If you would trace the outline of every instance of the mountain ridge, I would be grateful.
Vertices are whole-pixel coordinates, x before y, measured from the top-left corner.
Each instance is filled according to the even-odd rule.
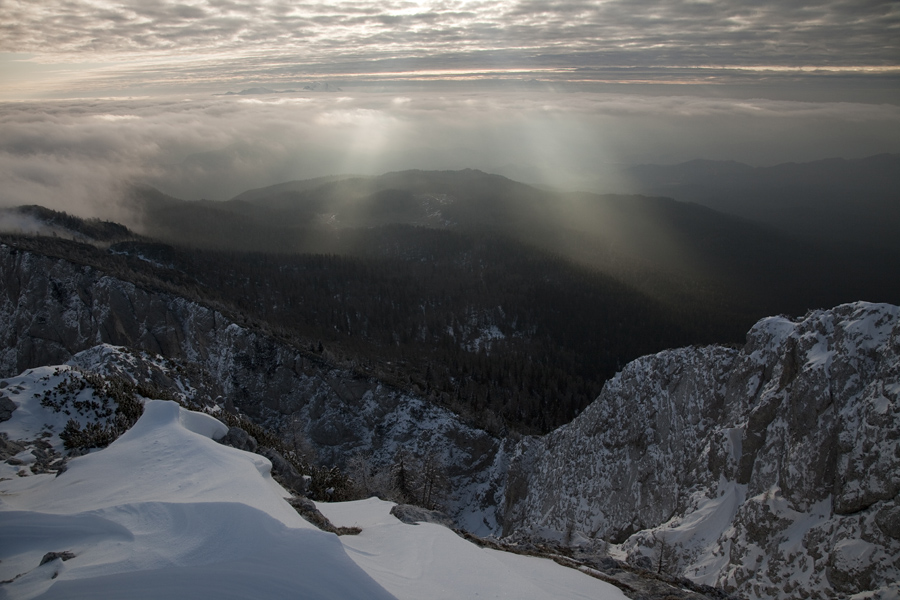
[[[671,568],[698,582],[722,586],[754,598],[830,597],[878,590],[890,597],[900,574],[900,477],[900,307],[859,302],[811,313],[794,321],[779,316],[761,320],[748,333],[747,344],[739,350],[718,346],[672,350],[635,360],[605,386],[599,398],[571,423],[542,438],[527,440],[510,469],[503,531],[561,537],[575,532],[616,542],[631,561],[657,560],[665,547]]]
[[[709,346],[670,350],[630,362],[577,419],[547,436],[499,439],[461,423],[457,417],[411,394],[390,390],[346,370],[311,362],[274,340],[179,298],[142,299],[146,292],[106,277],[92,285],[90,295],[97,306],[166,307],[165,323],[181,325],[162,351],[202,367],[177,389],[191,390],[207,403],[230,403],[292,440],[300,430],[325,464],[343,464],[355,452],[370,453],[370,464],[385,469],[401,444],[422,457],[432,452],[442,457],[454,485],[447,507],[463,528],[520,539],[580,540],[596,551],[608,551],[642,568],[653,568],[666,546],[665,570],[756,598],[830,598],[831,588],[848,595],[867,592],[890,593],[900,567],[890,557],[900,555],[898,452],[900,404],[900,307],[857,302],[811,313],[794,321],[779,316],[762,320],[750,331],[744,348]],[[45,297],[49,320],[30,322],[49,331],[76,324],[71,304],[60,301],[79,295],[58,283]],[[161,330],[150,321],[129,323],[126,309],[102,328],[137,327],[159,343]],[[32,271],[52,274],[59,283],[90,274],[48,264]],[[759,555],[767,562],[762,570],[747,558]],[[24,326],[21,313],[3,320]],[[791,552],[777,550],[789,541]],[[786,529],[798,534],[784,540]],[[800,584],[793,573],[805,573]]]
[[[511,302],[489,303],[466,324],[435,321],[435,302],[413,303],[411,312],[423,315],[425,328],[397,328],[397,305],[386,284],[411,297],[403,279],[357,258],[318,256],[300,258],[258,253],[234,254],[178,248],[139,238],[107,244],[48,237],[4,234],[0,249],[4,285],[0,300],[0,374],[13,374],[28,366],[60,363],[82,349],[113,361],[119,350],[96,344],[112,343],[163,355],[180,365],[167,386],[204,404],[238,410],[298,447],[308,447],[324,467],[346,468],[365,480],[369,469],[382,475],[413,456],[442,463],[450,483],[444,506],[461,527],[482,534],[503,535],[509,544],[543,539],[625,559],[636,568],[663,570],[755,598],[784,600],[897,594],[900,548],[900,309],[895,304],[858,302],[809,311],[803,317],[767,317],[750,326],[744,345],[693,345],[651,353],[619,366],[595,399],[570,422],[544,436],[524,436],[506,426],[501,417],[520,411],[505,394],[540,381],[491,362],[505,345],[530,337],[542,348],[536,366],[555,358],[533,327]],[[501,238],[436,228],[390,225],[351,233],[367,252],[384,251],[392,267],[420,265],[416,281],[446,280],[452,264],[481,275],[480,290],[512,274],[497,268],[504,253],[548,268],[534,289],[559,313],[579,315],[564,302],[592,280],[587,270],[569,270],[566,262]],[[440,364],[417,374],[413,356],[403,354],[424,331],[438,331],[460,354],[475,359],[456,372],[487,380],[486,396],[470,396],[482,413],[451,412],[453,398],[434,375]],[[396,336],[373,344],[380,361],[367,359],[354,340],[377,337],[372,324],[380,313],[357,310],[354,298],[368,295],[361,283],[371,279],[390,308],[387,329]],[[652,198],[624,209],[649,210],[664,232],[685,218],[723,222],[710,209],[684,211],[675,200]],[[386,179],[386,193],[369,195],[380,203],[377,217],[420,204],[416,195],[431,175],[420,172],[391,175],[412,182],[404,193]],[[335,313],[334,338],[297,340],[276,316],[293,314],[329,323],[322,311]],[[480,188],[496,200],[484,213],[521,199],[515,190],[526,189],[525,202],[544,199],[541,191],[507,186],[508,196]],[[744,260],[774,286],[779,275],[739,249],[731,260]],[[260,274],[294,272],[299,278],[280,290]],[[560,378],[538,394],[563,400],[568,382]],[[461,189],[485,174],[443,173]],[[566,327],[584,329],[599,312],[595,303],[581,319],[568,320]],[[715,234],[731,240],[729,229],[713,229],[697,242],[717,249]],[[322,302],[290,289],[322,288]],[[205,275],[223,265],[224,284]],[[182,202],[157,196],[160,209]],[[213,293],[218,285],[234,292],[231,296]],[[565,297],[550,294],[557,280]],[[474,389],[459,387],[457,400]],[[854,290],[836,285],[843,295]]]
[[[859,298],[900,303],[900,287],[878,274],[900,268],[900,255],[862,243],[844,247],[823,240],[814,241],[780,231],[776,227],[694,204],[652,196],[548,192],[498,176],[471,169],[462,171],[399,171],[375,177],[300,181],[300,190],[284,191],[291,183],[254,190],[224,203],[188,203],[145,212],[145,234],[176,244],[187,242],[200,247],[262,251],[370,255],[370,249],[347,242],[357,231],[399,225],[501,236],[563,257],[614,277],[664,302],[708,302],[701,296],[707,289],[724,296],[712,302],[752,314],[745,319],[746,326],[766,314],[802,312],[811,306],[830,306]],[[881,222],[878,227],[888,227],[899,220]]]
[[[740,216],[775,227],[782,231],[816,240],[836,240],[889,251],[897,255],[900,249],[893,232],[900,220],[900,154],[880,154],[859,159],[834,158],[804,163],[784,163],[768,167],[753,167],[730,161],[697,160],[673,165],[639,165],[626,169],[625,174],[635,192],[670,196],[682,201],[698,203],[720,211]]]

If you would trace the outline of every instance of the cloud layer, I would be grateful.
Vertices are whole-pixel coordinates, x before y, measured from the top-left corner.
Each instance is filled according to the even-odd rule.
[[[892,0],[837,0],[794,2],[766,1],[749,3],[737,0],[610,0],[601,2],[537,0],[487,2],[482,0],[299,2],[284,0],[195,0],[183,3],[166,0],[49,0],[38,3],[22,0],[4,0],[2,49],[7,51],[58,52],[105,52],[263,49],[286,48],[316,54],[356,56],[369,53],[390,56],[418,56],[470,50],[527,50],[553,54],[592,51],[651,57],[660,64],[784,64],[788,65],[897,64],[899,6]]]
[[[228,198],[248,188],[294,179],[339,173],[378,173],[390,170],[479,168],[537,182],[605,191],[627,190],[628,182],[615,177],[620,164],[725,158],[760,164],[900,151],[900,4],[895,0],[747,1],[743,0],[353,0],[334,2],[303,0],[0,0],[0,98],[16,101],[0,103],[0,206],[36,203],[82,215],[124,219],[120,201],[129,183],[144,182],[183,198]],[[313,79],[338,84],[345,92],[223,97],[212,94],[257,86],[298,89]]]
[[[655,79],[685,78],[677,69],[717,67],[760,68],[890,69],[894,74],[900,67],[900,4],[893,0],[833,0],[789,2],[770,0],[749,3],[741,0],[521,0],[461,0],[306,2],[283,0],[44,0],[4,0],[0,5],[0,52],[35,53],[40,61],[109,63],[91,71],[91,85],[100,86],[105,78],[136,85],[244,81],[251,75],[266,81],[303,77],[418,77],[441,72],[443,77],[529,75],[562,81],[611,80],[621,68],[651,69],[640,76]],[[723,76],[729,72],[708,71],[690,78]]]
[[[859,104],[756,101],[598,94],[509,93],[401,96],[371,93],[351,96],[327,94],[221,97],[198,100],[74,101],[0,105],[0,206],[36,203],[81,215],[128,219],[116,213],[126,185],[135,182],[148,183],[179,197],[226,199],[246,189],[294,179],[341,173],[375,174],[391,170],[480,168],[540,182],[606,191],[627,190],[627,182],[612,177],[623,163],[674,162],[696,158],[731,158],[758,164],[900,151],[900,107]]]

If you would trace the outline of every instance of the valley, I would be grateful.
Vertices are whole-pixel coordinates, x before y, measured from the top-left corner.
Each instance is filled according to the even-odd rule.
[[[690,593],[773,599],[892,596],[898,576],[897,433],[900,429],[897,285],[892,254],[844,253],[703,208],[663,198],[552,194],[478,171],[397,173],[378,178],[329,178],[253,190],[228,203],[184,202],[144,188],[131,197],[143,214],[141,231],[28,206],[10,213],[34,226],[0,235],[3,400],[11,415],[0,427],[18,450],[10,458],[34,454],[41,424],[27,434],[15,427],[31,369],[74,369],[109,381],[144,401],[163,400],[212,414],[256,437],[242,449],[259,448],[285,493],[307,495],[320,502],[380,496],[442,509],[460,530],[512,548],[545,545],[615,574],[625,568],[672,579],[664,585],[699,586]],[[118,443],[68,460],[74,466],[117,448]],[[642,583],[619,588],[635,598]]]

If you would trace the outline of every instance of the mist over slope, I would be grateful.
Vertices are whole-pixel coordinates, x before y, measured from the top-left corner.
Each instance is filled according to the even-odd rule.
[[[800,313],[813,306],[828,306],[861,298],[878,301],[898,301],[900,289],[877,275],[900,264],[899,255],[873,249],[802,240],[787,233],[692,204],[655,197],[550,192],[476,170],[456,171],[403,171],[375,177],[328,178],[287,183],[249,191],[223,203],[163,201],[148,190],[134,200],[144,215],[144,232],[165,241],[219,249],[369,255],[382,250],[369,244],[363,231],[399,225],[468,234],[499,236],[552,253],[610,275],[655,298],[675,303],[713,301],[753,316],[743,324],[744,328],[763,315],[781,312]],[[886,228],[899,220],[877,212],[868,217]],[[398,240],[396,247],[403,248],[409,242]],[[832,186],[827,178],[819,187]],[[710,186],[720,180],[710,177]],[[866,215],[863,204],[857,212]]]
[[[376,259],[318,256],[293,256],[180,250],[169,246],[139,241],[118,243],[105,249],[58,239],[10,237],[2,258],[8,284],[4,304],[12,315],[4,334],[9,373],[84,347],[84,339],[139,347],[162,353],[180,345],[179,336],[169,331],[168,296],[185,297],[240,324],[256,326],[315,360],[329,360],[428,397],[501,430],[507,426],[528,431],[546,430],[569,420],[598,393],[604,379],[633,357],[670,346],[714,338],[724,325],[696,311],[679,314],[607,277],[597,276],[545,254],[490,239],[461,239],[448,234],[420,239],[420,229],[400,232],[417,243],[413,255]],[[374,236],[371,241],[389,247],[399,236]],[[129,291],[110,293],[104,282],[110,280]],[[82,272],[69,261],[93,268]],[[124,299],[140,292],[141,301]]]
[[[185,202],[144,187],[131,198],[143,215],[143,232],[174,245],[170,248],[142,238],[116,244],[112,252],[65,246],[62,241],[14,242],[58,257],[77,260],[134,281],[144,281],[271,328],[308,350],[321,351],[411,391],[421,392],[500,431],[505,424],[525,432],[547,431],[571,419],[599,393],[602,383],[629,361],[641,355],[692,343],[741,342],[744,332],[758,319],[771,314],[803,314],[807,309],[857,300],[900,302],[900,281],[884,274],[900,271],[900,258],[885,252],[817,244],[702,207],[657,197],[566,194],[544,191],[494,175],[470,170],[439,172],[407,171],[375,177],[338,177],[288,183],[250,191],[228,202]]]

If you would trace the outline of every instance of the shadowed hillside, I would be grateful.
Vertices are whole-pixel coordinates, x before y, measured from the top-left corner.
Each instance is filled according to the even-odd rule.
[[[896,234],[900,218],[900,154],[883,154],[855,160],[837,158],[806,163],[787,163],[769,167],[754,168],[737,162],[696,160],[674,165],[640,165],[626,171],[635,189],[643,193],[671,196],[682,202],[693,202],[770,225],[782,231],[815,240],[847,243],[878,248],[900,254],[900,239]]]

